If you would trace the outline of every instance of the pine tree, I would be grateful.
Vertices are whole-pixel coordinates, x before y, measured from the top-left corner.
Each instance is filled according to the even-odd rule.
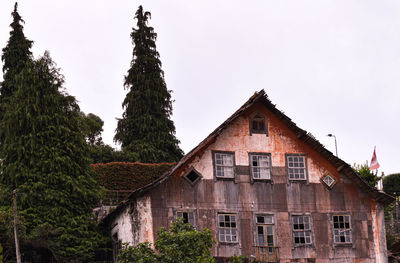
[[[142,6],[139,6],[135,16],[137,20],[137,29],[133,28],[131,35],[132,41],[134,45],[131,67],[128,71],[124,84],[125,88],[129,90],[122,105],[125,110],[121,119],[119,119],[114,140],[122,144],[122,150],[125,152],[136,154],[138,161],[151,163],[176,161],[180,159],[183,154],[182,150],[178,147],[179,142],[175,136],[175,127],[173,122],[170,118],[172,113],[171,91],[167,90],[161,65],[155,42],[157,35],[153,30],[153,28],[147,25],[148,20],[151,15],[149,12],[143,12]]]
[[[23,32],[23,25],[24,21],[19,14],[17,10],[18,5],[16,2],[14,6],[14,11],[12,12],[13,22],[9,25],[12,29],[10,32],[10,37],[6,46],[3,50],[2,60],[4,64],[3,66],[4,80],[1,84],[0,93],[0,106],[9,99],[16,89],[15,81],[16,75],[20,73],[25,66],[26,62],[32,59],[32,54],[30,50],[33,42],[26,38]],[[1,116],[4,110],[0,110],[0,118]]]
[[[99,235],[95,231],[95,226],[91,219],[93,206],[99,201],[99,190],[96,185],[83,132],[79,126],[81,119],[79,108],[74,97],[70,96],[63,91],[63,77],[47,53],[36,61],[27,62],[25,69],[16,77],[17,90],[6,105],[6,111],[0,126],[0,136],[5,140],[0,146],[4,156],[0,177],[0,182],[4,188],[8,190],[17,189],[20,219],[26,229],[23,245],[32,249],[48,249],[60,262],[67,262],[73,259],[81,259],[88,256],[99,240]]]

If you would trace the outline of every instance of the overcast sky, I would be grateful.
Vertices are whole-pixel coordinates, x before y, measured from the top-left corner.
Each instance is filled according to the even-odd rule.
[[[300,127],[310,132],[330,151],[335,152],[334,139],[326,136],[329,132],[337,136],[338,156],[350,164],[369,162],[375,145],[379,162],[386,175],[400,171],[400,4],[397,0],[306,0],[217,1],[213,0],[191,1],[184,0],[130,1],[23,0],[19,2],[19,11],[25,22],[25,35],[34,42],[32,50],[36,58],[48,50],[66,78],[65,86],[69,94],[76,97],[83,112],[99,115],[105,121],[103,139],[108,144],[112,144],[117,118],[121,117],[123,111],[121,105],[126,93],[123,87],[123,79],[129,67],[132,56],[131,32],[136,23],[133,18],[138,6],[142,4],[144,8],[152,13],[150,24],[158,35],[157,46],[161,59],[168,89],[173,90],[174,108],[173,118],[182,149],[187,153],[236,110],[256,91],[264,89],[273,103]],[[11,18],[14,2],[9,0],[0,0],[0,48],[4,47],[9,37]]]

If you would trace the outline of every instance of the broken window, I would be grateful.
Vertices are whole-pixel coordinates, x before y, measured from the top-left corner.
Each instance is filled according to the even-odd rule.
[[[252,133],[259,134],[267,134],[268,136],[268,132],[266,123],[265,118],[262,114],[258,113],[257,113],[252,117],[250,119],[250,135],[254,134]]]
[[[234,153],[223,153],[215,152],[214,155],[214,162],[215,174],[217,178],[234,178]]]
[[[262,180],[262,179],[266,180],[270,180],[271,178],[271,158],[269,154],[250,154],[250,163],[251,171],[253,179],[258,180]]]
[[[188,223],[192,225],[193,226],[195,226],[195,219],[194,212],[192,211],[177,211],[176,215],[178,219],[179,218],[182,218],[183,222],[184,223]]]
[[[220,213],[222,214],[218,214],[218,223],[219,241],[222,242],[234,243],[238,242],[237,231],[237,218],[236,214],[224,214]]]
[[[276,246],[275,237],[275,228],[274,219],[273,215],[256,215],[257,246],[264,247],[271,247],[271,248]]]
[[[198,181],[201,179],[201,175],[194,169],[192,169],[189,173],[184,176],[185,179],[187,180],[193,185]]]
[[[333,225],[334,243],[337,244],[349,244],[352,242],[351,239],[351,230],[350,215],[333,215]]]
[[[304,155],[293,154],[290,154],[286,155],[286,163],[289,180],[306,180],[306,156]]]
[[[292,225],[293,241],[295,245],[307,245],[312,244],[312,237],[311,220],[311,216],[309,215],[292,215]]]

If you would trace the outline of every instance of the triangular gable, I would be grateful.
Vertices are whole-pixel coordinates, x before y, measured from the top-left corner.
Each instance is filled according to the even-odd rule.
[[[317,140],[313,136],[297,126],[289,117],[275,107],[269,99],[264,90],[261,90],[252,96],[233,114],[219,126],[192,150],[188,153],[172,168],[157,180],[146,186],[137,190],[131,194],[129,198],[133,198],[146,192],[166,180],[169,176],[181,174],[194,159],[197,156],[207,149],[207,147],[214,143],[220,134],[239,117],[256,103],[260,103],[263,105],[293,132],[297,136],[298,140],[303,142],[329,162],[332,166],[336,168],[338,172],[350,179],[361,191],[377,201],[385,205],[389,204],[394,201],[393,197],[387,194],[369,186],[351,167],[350,165],[334,155],[328,150]]]

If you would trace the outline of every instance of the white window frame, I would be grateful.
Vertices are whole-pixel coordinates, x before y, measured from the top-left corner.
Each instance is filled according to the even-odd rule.
[[[213,153],[213,158],[214,170],[215,178],[222,179],[234,179],[235,177],[235,153],[233,152],[226,152],[216,151],[214,152]],[[224,158],[226,158],[230,157],[231,159],[230,163],[224,163],[225,161],[229,161],[228,160]],[[228,171],[232,171],[230,175]]]
[[[337,213],[339,214],[333,214],[332,217],[332,225],[333,243],[336,245],[351,245],[352,243],[352,230],[351,215],[349,214],[344,214],[346,213],[341,214]],[[343,219],[342,223],[340,220],[341,216]],[[339,219],[335,222],[335,218]],[[341,240],[344,238],[344,241]]]
[[[304,154],[286,154],[285,157],[286,161],[286,165],[287,175],[289,181],[307,181],[308,176],[307,169],[307,156]],[[297,177],[296,179],[296,175],[300,175]]]
[[[271,154],[269,153],[249,153],[250,172],[253,180],[271,180],[271,175],[272,165]],[[259,157],[263,158],[267,158],[268,164],[265,166],[260,166],[260,164]],[[266,171],[267,174],[263,176],[262,171]],[[258,164],[256,167],[254,164],[255,160]],[[255,177],[255,174],[258,174],[258,177]]]
[[[302,246],[308,246],[313,245],[313,229],[312,218],[311,214],[293,214],[291,215],[292,229],[292,238],[293,244],[295,247]],[[304,241],[305,242],[296,242],[297,237],[301,240],[303,237]],[[296,225],[300,226],[303,225],[303,228],[299,227],[295,228]]]
[[[218,237],[218,241],[221,243],[238,243],[238,226],[237,221],[238,223],[238,217],[237,213],[220,212],[222,213],[217,213],[217,221]]]

